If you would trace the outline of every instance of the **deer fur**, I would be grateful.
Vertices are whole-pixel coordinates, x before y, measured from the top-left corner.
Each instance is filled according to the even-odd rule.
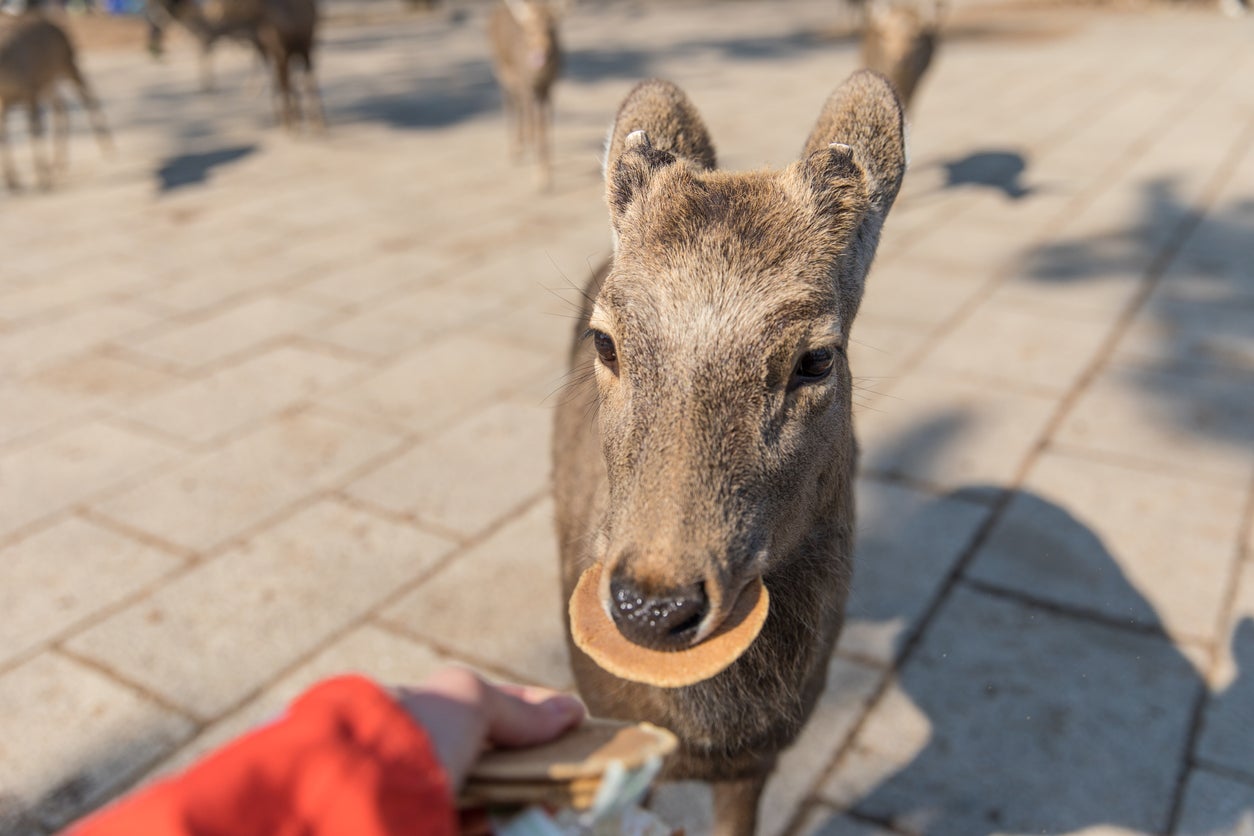
[[[596,561],[653,589],[704,583],[710,604],[710,628],[716,626],[744,585],[760,574],[772,596],[770,614],[756,643],[724,672],[690,687],[663,689],[621,680],[601,669],[570,642],[576,684],[594,715],[649,721],[673,730],[682,743],[666,777],[713,782],[717,833],[746,835],[754,831],[759,796],[781,750],[793,742],[815,705],[843,618],[854,540],[854,479],[857,454],[851,415],[851,380],[845,348],[885,217],[897,194],[905,167],[902,109],[888,81],[861,70],[829,97],[798,161],[781,171],[720,172],[706,127],[683,91],[666,81],[645,81],[626,97],[610,133],[605,170],[606,192],[615,244],[614,256],[589,281],[570,359],[574,390],[556,411],[554,435],[554,489],[564,591],[568,600],[581,573]],[[801,363],[830,349],[829,376],[794,385]],[[600,359],[597,332],[613,340],[614,363]]]
[[[552,117],[552,87],[561,70],[562,56],[557,29],[557,19],[551,8],[539,0],[503,0],[492,9],[488,26],[494,73],[502,90],[507,119],[512,122],[512,156],[517,160],[529,147],[536,154],[541,185],[547,188],[552,176],[550,129]]]
[[[240,40],[252,46],[273,72],[276,96],[277,120],[286,127],[293,128],[302,117],[314,127],[321,128],[325,122],[321,99],[314,72],[313,56],[318,16],[315,0],[222,0],[216,13],[207,16],[193,0],[154,0],[163,14],[180,22],[193,34],[201,45],[202,61],[202,87],[213,87],[208,56],[216,42],[224,38]],[[161,26],[156,16],[150,15],[150,51],[160,53]],[[301,85],[294,84],[293,73],[298,68],[301,72]]]
[[[926,12],[914,6],[892,5],[873,2],[868,4],[862,40],[862,62],[865,67],[880,73],[890,80],[908,111],[917,87],[931,63],[939,40],[940,3],[934,1]]]
[[[57,93],[56,86],[59,81],[68,80],[74,85],[89,116],[94,133],[103,150],[111,150],[111,140],[100,105],[77,64],[72,43],[64,30],[36,9],[22,15],[0,38],[0,146],[6,183],[11,190],[18,190],[20,185],[9,147],[7,133],[8,116],[13,108],[25,105],[30,125],[30,141],[37,179],[42,187],[51,187],[53,170],[63,171],[68,163],[68,115],[65,103]],[[51,102],[54,114],[55,156],[50,167],[43,153],[43,131],[42,108],[44,102]]]

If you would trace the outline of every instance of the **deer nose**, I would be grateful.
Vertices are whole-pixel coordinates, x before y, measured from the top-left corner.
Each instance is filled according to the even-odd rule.
[[[629,641],[648,648],[659,650],[680,650],[690,645],[709,609],[704,581],[686,587],[658,592],[647,592],[630,579],[622,576],[614,576],[610,582],[611,612],[617,628]]]

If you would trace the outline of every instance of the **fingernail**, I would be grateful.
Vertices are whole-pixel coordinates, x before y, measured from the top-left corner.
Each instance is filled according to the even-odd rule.
[[[545,708],[551,714],[564,720],[571,720],[582,716],[584,712],[583,704],[577,698],[566,695],[558,695],[546,701]]]

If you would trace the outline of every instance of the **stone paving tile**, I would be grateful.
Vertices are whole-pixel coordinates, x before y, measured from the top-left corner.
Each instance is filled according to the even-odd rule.
[[[19,384],[0,382],[0,402],[4,407],[0,414],[0,446],[45,429],[64,423],[68,420],[88,414],[91,407],[90,400],[64,393]]]
[[[150,596],[73,638],[67,645],[76,653],[93,659],[203,718],[213,718],[264,684],[276,671],[294,662],[426,571],[448,551],[448,542],[409,526],[384,520],[336,502],[324,502],[300,512],[236,548],[191,570]]]
[[[419,520],[470,537],[547,487],[552,410],[514,401],[505,401],[487,408],[442,433],[428,439],[353,483],[347,490],[351,496],[396,513],[415,514]]]
[[[205,318],[161,329],[160,333],[143,335],[122,342],[129,348],[137,352],[187,368],[196,368],[285,336],[295,334],[327,316],[327,309],[311,303],[288,298],[270,296],[248,301]]]
[[[159,764],[149,775],[150,779],[183,769],[205,754],[279,715],[287,705],[309,687],[326,678],[353,673],[367,676],[384,685],[415,685],[449,664],[449,660],[423,645],[374,625],[368,624],[357,628],[331,644],[269,686],[259,695],[205,729],[172,757]]]
[[[145,279],[132,265],[106,263],[93,265],[90,271],[73,271],[65,275],[34,281],[0,294],[0,311],[7,320],[18,321],[52,314],[107,299],[111,296],[124,293],[141,285]]]
[[[950,372],[983,378],[1007,386],[1056,394],[1066,393],[1092,361],[1113,326],[1111,322],[1094,322],[1053,316],[1012,306],[989,303],[983,305],[940,341],[939,345],[927,355],[923,368],[934,374]]]
[[[0,676],[0,783],[4,794],[31,818],[54,830],[108,799],[140,772],[191,734],[191,722],[91,669],[53,653],[44,653]],[[0,830],[7,832],[8,823],[0,816]],[[86,733],[85,722],[90,722],[90,733]]]
[[[391,298],[365,311],[331,325],[310,330],[310,336],[356,352],[383,357],[396,355],[435,337],[492,317],[496,309],[505,303],[491,295],[442,286],[431,288],[421,288],[405,295]]]
[[[6,614],[0,622],[0,665],[71,629],[74,625],[121,600],[175,569],[181,562],[174,557],[73,516],[0,550],[0,611]]]
[[[763,796],[759,822],[759,833],[765,836],[777,836],[783,832],[848,738],[886,674],[884,670],[835,657],[828,670],[826,685],[813,714],[798,740],[784,752]]]
[[[343,264],[324,271],[313,280],[301,283],[297,294],[338,306],[367,304],[409,288],[418,289],[438,283],[455,274],[448,259],[434,252],[416,251],[386,254],[360,264]]]
[[[169,447],[130,432],[97,422],[63,432],[48,439],[0,454],[0,537],[22,526],[64,510],[111,486],[127,480],[170,460],[173,455]]]
[[[1163,626],[1174,638],[1212,641],[1225,597],[1245,500],[1244,492],[1200,481],[1047,451],[1035,464],[967,571],[968,577],[1044,601],[1093,612],[1117,622]]]
[[[1191,473],[1243,487],[1247,485],[1254,465],[1254,388],[1248,381],[1215,374],[1174,374],[1114,364],[1101,373],[1075,404],[1055,435],[1059,444],[1123,456],[1181,473]]]
[[[395,445],[394,437],[375,428],[363,426],[351,427],[341,422],[308,412],[276,419],[264,427],[124,493],[95,504],[97,512],[191,550],[206,551],[222,545],[313,492],[330,489],[347,474]]]
[[[1009,277],[990,294],[988,302],[1020,307],[1026,310],[1095,323],[1110,323],[1133,302],[1142,285],[1142,277],[1129,270],[1104,270],[1099,273],[1092,272],[1090,265],[1080,260],[1073,265],[1060,260],[1050,266],[1049,270],[1038,275],[1022,270]]]
[[[1103,825],[1138,832],[1163,832],[1181,759],[1185,753],[1192,703],[1201,684],[1196,671],[1176,650],[1160,639],[1064,617],[960,588],[948,599],[887,698],[874,709],[840,768],[824,787],[824,794],[834,803],[902,826],[905,831],[968,836],[1009,832],[1072,832]]]
[[[899,377],[901,368],[907,360],[931,338],[928,327],[890,320],[883,320],[866,313],[860,313],[856,320],[850,338],[849,361],[856,387],[862,387],[874,392]]]
[[[138,330],[153,323],[154,316],[117,303],[106,303],[37,324],[19,328],[0,336],[0,375],[21,377],[29,375],[61,359]]]
[[[1231,620],[1225,631],[1219,648],[1220,658],[1210,700],[1206,707],[1196,749],[1196,757],[1205,763],[1242,773],[1254,782],[1254,748],[1251,744],[1249,730],[1254,727],[1254,570],[1247,559],[1240,578]]]
[[[893,832],[879,827],[861,822],[824,805],[817,805],[808,815],[798,830],[799,836],[896,836]]]
[[[1177,825],[1173,832],[1177,836],[1254,836],[1254,785],[1203,769],[1195,769],[1190,773],[1185,789],[1184,802]]]
[[[122,405],[149,395],[182,379],[168,372],[134,362],[121,352],[106,354],[85,354],[72,357],[49,367],[30,378],[30,382],[41,388],[68,395],[95,398]]]
[[[140,402],[130,413],[130,419],[171,436],[199,443],[207,443],[327,390],[357,370],[357,363],[297,346],[284,346],[219,370],[202,379],[169,388],[158,397]]]
[[[1168,283],[1151,295],[1144,310],[1133,320],[1113,356],[1114,361],[1126,365],[1137,364],[1157,369],[1187,373],[1196,369],[1212,369],[1229,370],[1254,380],[1254,301],[1247,305],[1235,304],[1230,298],[1208,299],[1189,298],[1188,286]]]
[[[356,384],[321,398],[327,405],[345,412],[382,419],[417,432],[428,432],[444,425],[459,415],[545,375],[556,378],[560,371],[552,367],[552,359],[525,348],[495,339],[456,334],[421,348]]]
[[[873,266],[867,280],[865,294],[860,309],[860,314],[881,318],[927,325],[936,325],[950,318],[973,298],[988,281],[989,276],[972,274],[944,265],[940,265],[904,256]]]
[[[858,530],[853,582],[846,611],[846,622],[839,644],[841,652],[887,664],[894,662],[902,644],[935,599],[943,583],[990,512],[990,508],[951,496],[938,497],[900,486],[862,478],[857,485]]]
[[[1030,393],[1010,391],[952,377],[915,373],[888,388],[888,394],[875,399],[870,407],[858,409],[855,422],[862,449],[863,472],[904,476],[949,488],[1004,484],[1009,481],[1042,431],[1055,407],[1055,399]]]
[[[538,503],[464,554],[418,588],[383,611],[382,620],[431,641],[436,647],[506,672],[516,679],[569,690],[572,680],[564,635],[563,613],[552,506],[548,500]]]

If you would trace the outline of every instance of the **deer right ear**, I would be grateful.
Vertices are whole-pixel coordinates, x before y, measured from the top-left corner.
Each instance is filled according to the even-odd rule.
[[[830,148],[835,143],[852,148],[852,156],[867,178],[868,219],[874,226],[874,238],[878,238],[878,228],[896,198],[906,167],[903,112],[899,99],[887,79],[872,71],[862,70],[855,73],[829,97],[808,139],[802,155],[803,159]]]
[[[607,196],[613,228],[617,230],[623,214],[634,198],[642,192],[655,172],[682,160],[703,170],[713,169],[716,164],[715,152],[707,130],[695,107],[681,90],[671,82],[654,79],[640,83],[629,93],[620,107],[608,137],[604,170]]]

